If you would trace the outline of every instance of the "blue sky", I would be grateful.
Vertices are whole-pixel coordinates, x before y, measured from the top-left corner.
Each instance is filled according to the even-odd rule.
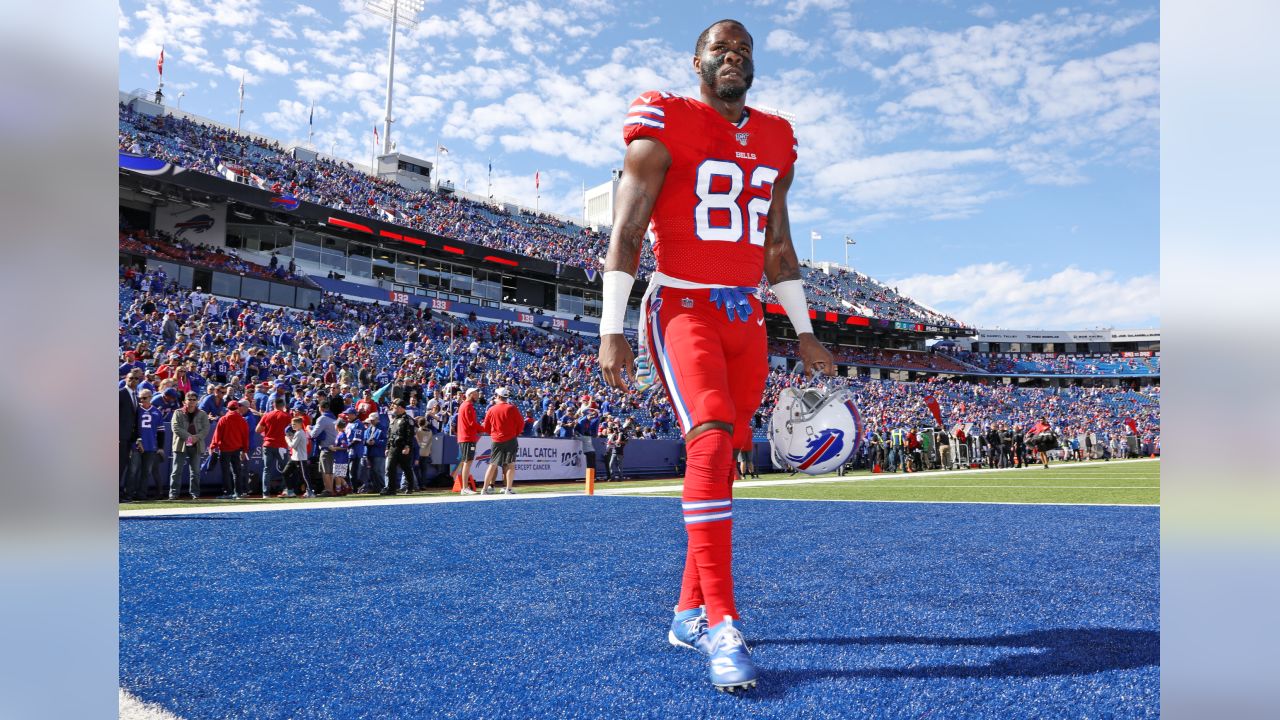
[[[757,74],[748,102],[795,115],[801,153],[789,204],[797,252],[808,257],[810,231],[820,232],[817,259],[843,261],[845,234],[858,241],[849,254],[854,266],[925,302],[982,327],[1029,328],[1145,327],[1159,324],[1159,16],[1156,2],[1087,1],[1070,4],[951,0],[749,0],[732,11],[755,37]],[[542,208],[580,215],[582,186],[602,183],[623,155],[620,127],[629,100],[648,88],[697,95],[691,59],[697,33],[727,12],[724,5],[664,0],[573,0],[565,3],[427,1],[416,30],[398,36],[394,135],[401,150],[432,159],[437,141],[449,149],[442,175],[482,193],[489,157],[494,159],[494,194],[533,205],[535,171],[541,171]],[[186,110],[234,125],[240,77],[246,77],[244,128],[289,142],[306,142],[308,109],[315,104],[315,147],[367,164],[374,126],[383,116],[388,22],[364,11],[364,0],[310,0],[306,3],[247,0],[129,0],[120,3],[120,87],[155,89],[158,47],[166,46],[166,96]]]

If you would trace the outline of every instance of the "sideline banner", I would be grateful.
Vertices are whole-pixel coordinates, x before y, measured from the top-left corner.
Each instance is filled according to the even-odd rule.
[[[523,437],[518,437],[518,446],[515,476],[515,481],[534,480],[573,480],[582,478],[584,474],[584,458],[579,440],[573,439]],[[486,435],[481,437],[477,444],[473,473],[478,483],[483,481],[492,454],[492,438]],[[495,482],[501,482],[500,476]]]

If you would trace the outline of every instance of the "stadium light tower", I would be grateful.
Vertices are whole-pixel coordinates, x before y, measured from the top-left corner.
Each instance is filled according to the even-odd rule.
[[[424,0],[366,0],[365,9],[374,14],[390,20],[386,100],[384,123],[384,131],[382,135],[383,154],[390,154],[392,147],[391,131],[395,49],[397,28],[401,26],[412,30],[417,24],[416,14],[424,8]]]

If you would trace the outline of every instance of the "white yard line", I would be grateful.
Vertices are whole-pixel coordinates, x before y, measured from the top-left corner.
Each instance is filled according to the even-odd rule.
[[[211,514],[340,509],[381,506],[386,507],[409,505],[419,505],[478,502],[502,502],[545,498],[580,497],[582,492],[538,492],[520,493],[518,489],[515,495],[434,496],[424,497],[397,497],[390,499],[378,499],[320,502],[303,502],[292,504],[285,502],[244,501],[224,506],[208,505],[184,507],[176,501],[174,507],[122,510],[118,514],[121,518],[150,516],[206,515]]]
[[[122,688],[119,691],[119,720],[183,720],[178,716],[172,713],[158,704],[144,702]]]

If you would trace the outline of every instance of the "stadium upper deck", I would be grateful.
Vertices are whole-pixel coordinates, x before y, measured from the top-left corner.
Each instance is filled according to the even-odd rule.
[[[498,205],[475,202],[450,194],[411,190],[388,180],[372,177],[348,163],[296,159],[279,143],[183,117],[141,114],[121,103],[118,144],[123,152],[162,160],[190,170],[244,182],[294,200],[308,202],[448,238],[594,271],[599,271],[609,238],[598,232],[525,210],[513,214]],[[815,310],[859,315],[894,322],[934,326],[965,327],[959,320],[928,308],[865,275],[840,267],[804,268]],[[346,276],[377,278],[366,252],[333,259],[342,263]],[[411,251],[390,257],[392,276],[402,267],[417,274],[418,263]],[[646,253],[641,260],[641,276],[653,271],[652,253]]]

